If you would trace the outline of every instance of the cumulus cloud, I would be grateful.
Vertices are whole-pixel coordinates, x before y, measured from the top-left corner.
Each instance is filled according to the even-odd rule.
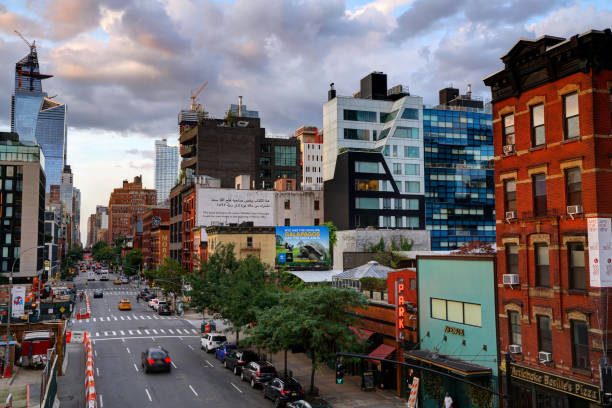
[[[50,25],[49,30],[50,37],[54,39],[64,40],[86,31],[97,28],[101,14],[98,0],[49,0],[44,8],[42,15]]]
[[[539,36],[547,34],[555,36],[568,37],[585,32],[591,29],[596,29],[603,30],[612,26],[612,10],[598,10],[594,6],[582,7],[578,4],[573,6],[556,10],[552,12],[545,18],[539,21],[527,25],[527,29]]]

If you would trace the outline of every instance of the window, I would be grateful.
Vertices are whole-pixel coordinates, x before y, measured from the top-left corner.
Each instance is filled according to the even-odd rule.
[[[533,207],[535,216],[545,216],[547,212],[546,184],[546,178],[545,174],[537,174],[532,176],[533,194]]]
[[[253,248],[253,238],[251,237],[247,237],[246,242],[246,247],[249,248]]]
[[[586,322],[583,321],[571,320],[572,342],[572,347],[573,367],[580,369],[589,370],[590,368],[589,348],[588,341],[588,328]]]
[[[578,96],[577,92],[575,92],[570,94],[563,96],[564,124],[564,133],[565,139],[568,139],[580,136],[579,127],[579,119]]]
[[[271,165],[271,159],[268,157],[260,157],[259,161],[261,166],[267,166]]]
[[[417,217],[408,217],[407,220],[408,221],[408,225],[406,225],[410,228],[417,229],[420,227],[419,218]]]
[[[371,198],[359,197],[354,200],[356,200],[355,207],[357,209],[379,209],[379,199],[377,198]]]
[[[320,208],[320,201],[318,200],[314,200],[314,210],[318,211]]]
[[[377,162],[366,162],[356,161],[355,164],[355,172],[362,173],[379,173],[379,163]]]
[[[383,209],[391,209],[391,199],[389,198],[383,198]]]
[[[290,225],[290,220],[289,218],[285,218],[284,221],[284,226],[290,226],[291,224]]]
[[[376,112],[368,111],[349,110],[345,109],[344,112],[344,120],[356,121],[371,122],[376,122],[377,118]]]
[[[550,287],[549,260],[549,251],[548,244],[543,243],[539,243],[534,245],[535,256],[536,276],[536,286],[543,287]]]
[[[418,139],[419,137],[419,129],[417,128],[403,127],[398,126],[395,131],[393,137],[402,138]]]
[[[506,258],[506,274],[519,274],[518,261],[518,246],[515,244],[505,244]]]
[[[383,149],[383,155],[385,156],[389,156],[390,154],[390,152],[389,145],[385,145]]]
[[[397,198],[394,200],[395,208],[396,209],[400,210],[403,209],[403,205],[402,201],[404,200]]]
[[[376,140],[380,140],[385,139],[388,135],[391,128],[384,128],[380,133],[380,134]]]
[[[397,145],[393,145],[393,157],[398,157],[398,147]]]
[[[379,180],[370,180],[356,179],[355,182],[355,190],[358,191],[379,191]]]
[[[431,298],[431,317],[435,319],[446,320],[447,320],[446,309],[446,301],[441,299],[439,299]]]
[[[419,147],[417,146],[405,146],[404,149],[404,157],[407,158],[419,158],[420,156]]]
[[[407,199],[407,205],[406,209],[411,210],[418,210],[419,208],[419,200],[417,199]]]
[[[393,174],[396,175],[400,175],[402,174],[401,169],[401,164],[399,163],[393,163]]]
[[[370,139],[370,130],[364,129],[356,129],[344,128],[344,139],[357,140],[362,140],[369,141]]]
[[[396,110],[389,113],[380,112],[380,122],[382,123],[386,123],[390,121],[395,119],[398,113],[398,110]]]
[[[269,144],[261,144],[260,147],[260,152],[263,153],[271,153],[271,145]]]
[[[510,114],[502,117],[503,127],[503,145],[514,145],[515,143],[514,117],[514,114]]]
[[[586,290],[585,256],[583,244],[578,242],[567,243],[568,261],[569,279],[570,289]]]
[[[382,227],[386,228],[390,228],[391,226],[391,216],[383,216],[383,223]]]
[[[566,170],[565,174],[566,192],[566,202],[567,206],[573,206],[582,204],[581,195],[581,177],[580,168],[572,168]]]
[[[417,164],[405,164],[405,174],[408,175],[419,175],[419,167],[421,167]]]
[[[477,304],[468,303],[464,303],[464,313],[465,317],[464,323],[468,325],[476,326],[481,327],[482,325],[482,320],[481,305]]]
[[[320,220],[319,218],[315,218],[314,221],[314,226],[316,226],[320,225]]]
[[[463,309],[463,302],[452,301],[448,300],[447,303],[447,320],[453,322],[462,323],[464,322]]]
[[[406,180],[405,185],[406,186],[405,191],[408,193],[419,193],[420,191],[420,182],[416,181],[407,181]]]
[[[296,166],[297,155],[296,152],[296,146],[275,146],[274,150],[275,152],[275,166]]]
[[[291,205],[290,200],[285,200],[284,203],[284,208],[287,209],[291,209]]]
[[[463,324],[481,327],[482,325],[482,318],[481,305],[471,303],[433,298],[431,298],[431,318],[438,319]]]
[[[511,211],[516,211],[516,180],[513,179],[509,180],[504,180],[504,192],[505,210],[506,212]]]
[[[552,331],[550,318],[547,316],[539,315],[537,316],[538,334],[538,339],[539,351],[544,351],[552,353]]]
[[[418,120],[419,118],[419,113],[418,109],[412,108],[405,108],[402,114],[401,118],[403,119],[407,119]]]
[[[396,216],[395,218],[396,222],[395,227],[398,228],[403,228],[403,217],[401,216]]]
[[[539,146],[544,145],[545,141],[544,113],[544,104],[539,104],[531,107],[531,120],[532,142],[532,146]]]
[[[509,338],[510,344],[522,345],[522,343],[520,313],[516,311],[508,311],[509,331]]]

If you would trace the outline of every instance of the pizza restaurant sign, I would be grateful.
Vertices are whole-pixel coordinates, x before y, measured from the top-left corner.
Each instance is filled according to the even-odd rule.
[[[511,377],[532,383],[571,395],[591,401],[600,403],[600,388],[594,385],[568,379],[540,371],[518,366],[511,364],[510,367]]]

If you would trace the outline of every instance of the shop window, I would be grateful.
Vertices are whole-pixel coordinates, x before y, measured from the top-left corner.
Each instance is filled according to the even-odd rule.
[[[589,348],[588,341],[588,330],[586,322],[583,321],[571,320],[572,342],[572,349],[573,367],[580,369],[589,370],[590,368]]]
[[[586,290],[586,281],[585,260],[584,247],[582,243],[567,243],[570,289]]]
[[[538,341],[539,351],[543,351],[552,353],[552,331],[551,320],[549,316],[537,315],[538,337]]]
[[[563,96],[564,134],[565,139],[569,139],[579,137],[580,133],[579,128],[579,116],[578,97],[578,93],[574,92]]]
[[[582,205],[581,194],[581,177],[580,168],[575,168],[567,169],[565,172],[566,194],[566,202],[567,206],[571,206]]]
[[[549,260],[549,248],[547,244],[544,243],[534,244],[535,260],[536,286],[541,287],[550,287]]]
[[[519,274],[518,255],[518,245],[514,244],[505,244],[506,258],[506,274]]]
[[[544,113],[544,104],[539,104],[531,107],[531,122],[532,144],[533,147],[544,145],[545,141]]]
[[[547,212],[546,182],[546,175],[542,173],[532,176],[533,196],[533,208],[535,216],[545,216]]]
[[[509,336],[510,344],[522,345],[522,339],[521,326],[520,313],[516,311],[508,311],[509,331]]]

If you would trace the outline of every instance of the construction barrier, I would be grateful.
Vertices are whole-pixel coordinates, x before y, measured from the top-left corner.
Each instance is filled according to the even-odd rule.
[[[85,294],[86,308],[80,308],[78,313],[77,311],[77,319],[86,319],[90,318],[91,314],[91,309],[89,296],[87,291]]]
[[[83,340],[85,348],[86,354],[86,361],[85,384],[85,393],[86,397],[85,406],[88,408],[97,408],[97,397],[95,388],[94,365],[94,357],[92,345],[91,337],[89,332],[83,332]]]

